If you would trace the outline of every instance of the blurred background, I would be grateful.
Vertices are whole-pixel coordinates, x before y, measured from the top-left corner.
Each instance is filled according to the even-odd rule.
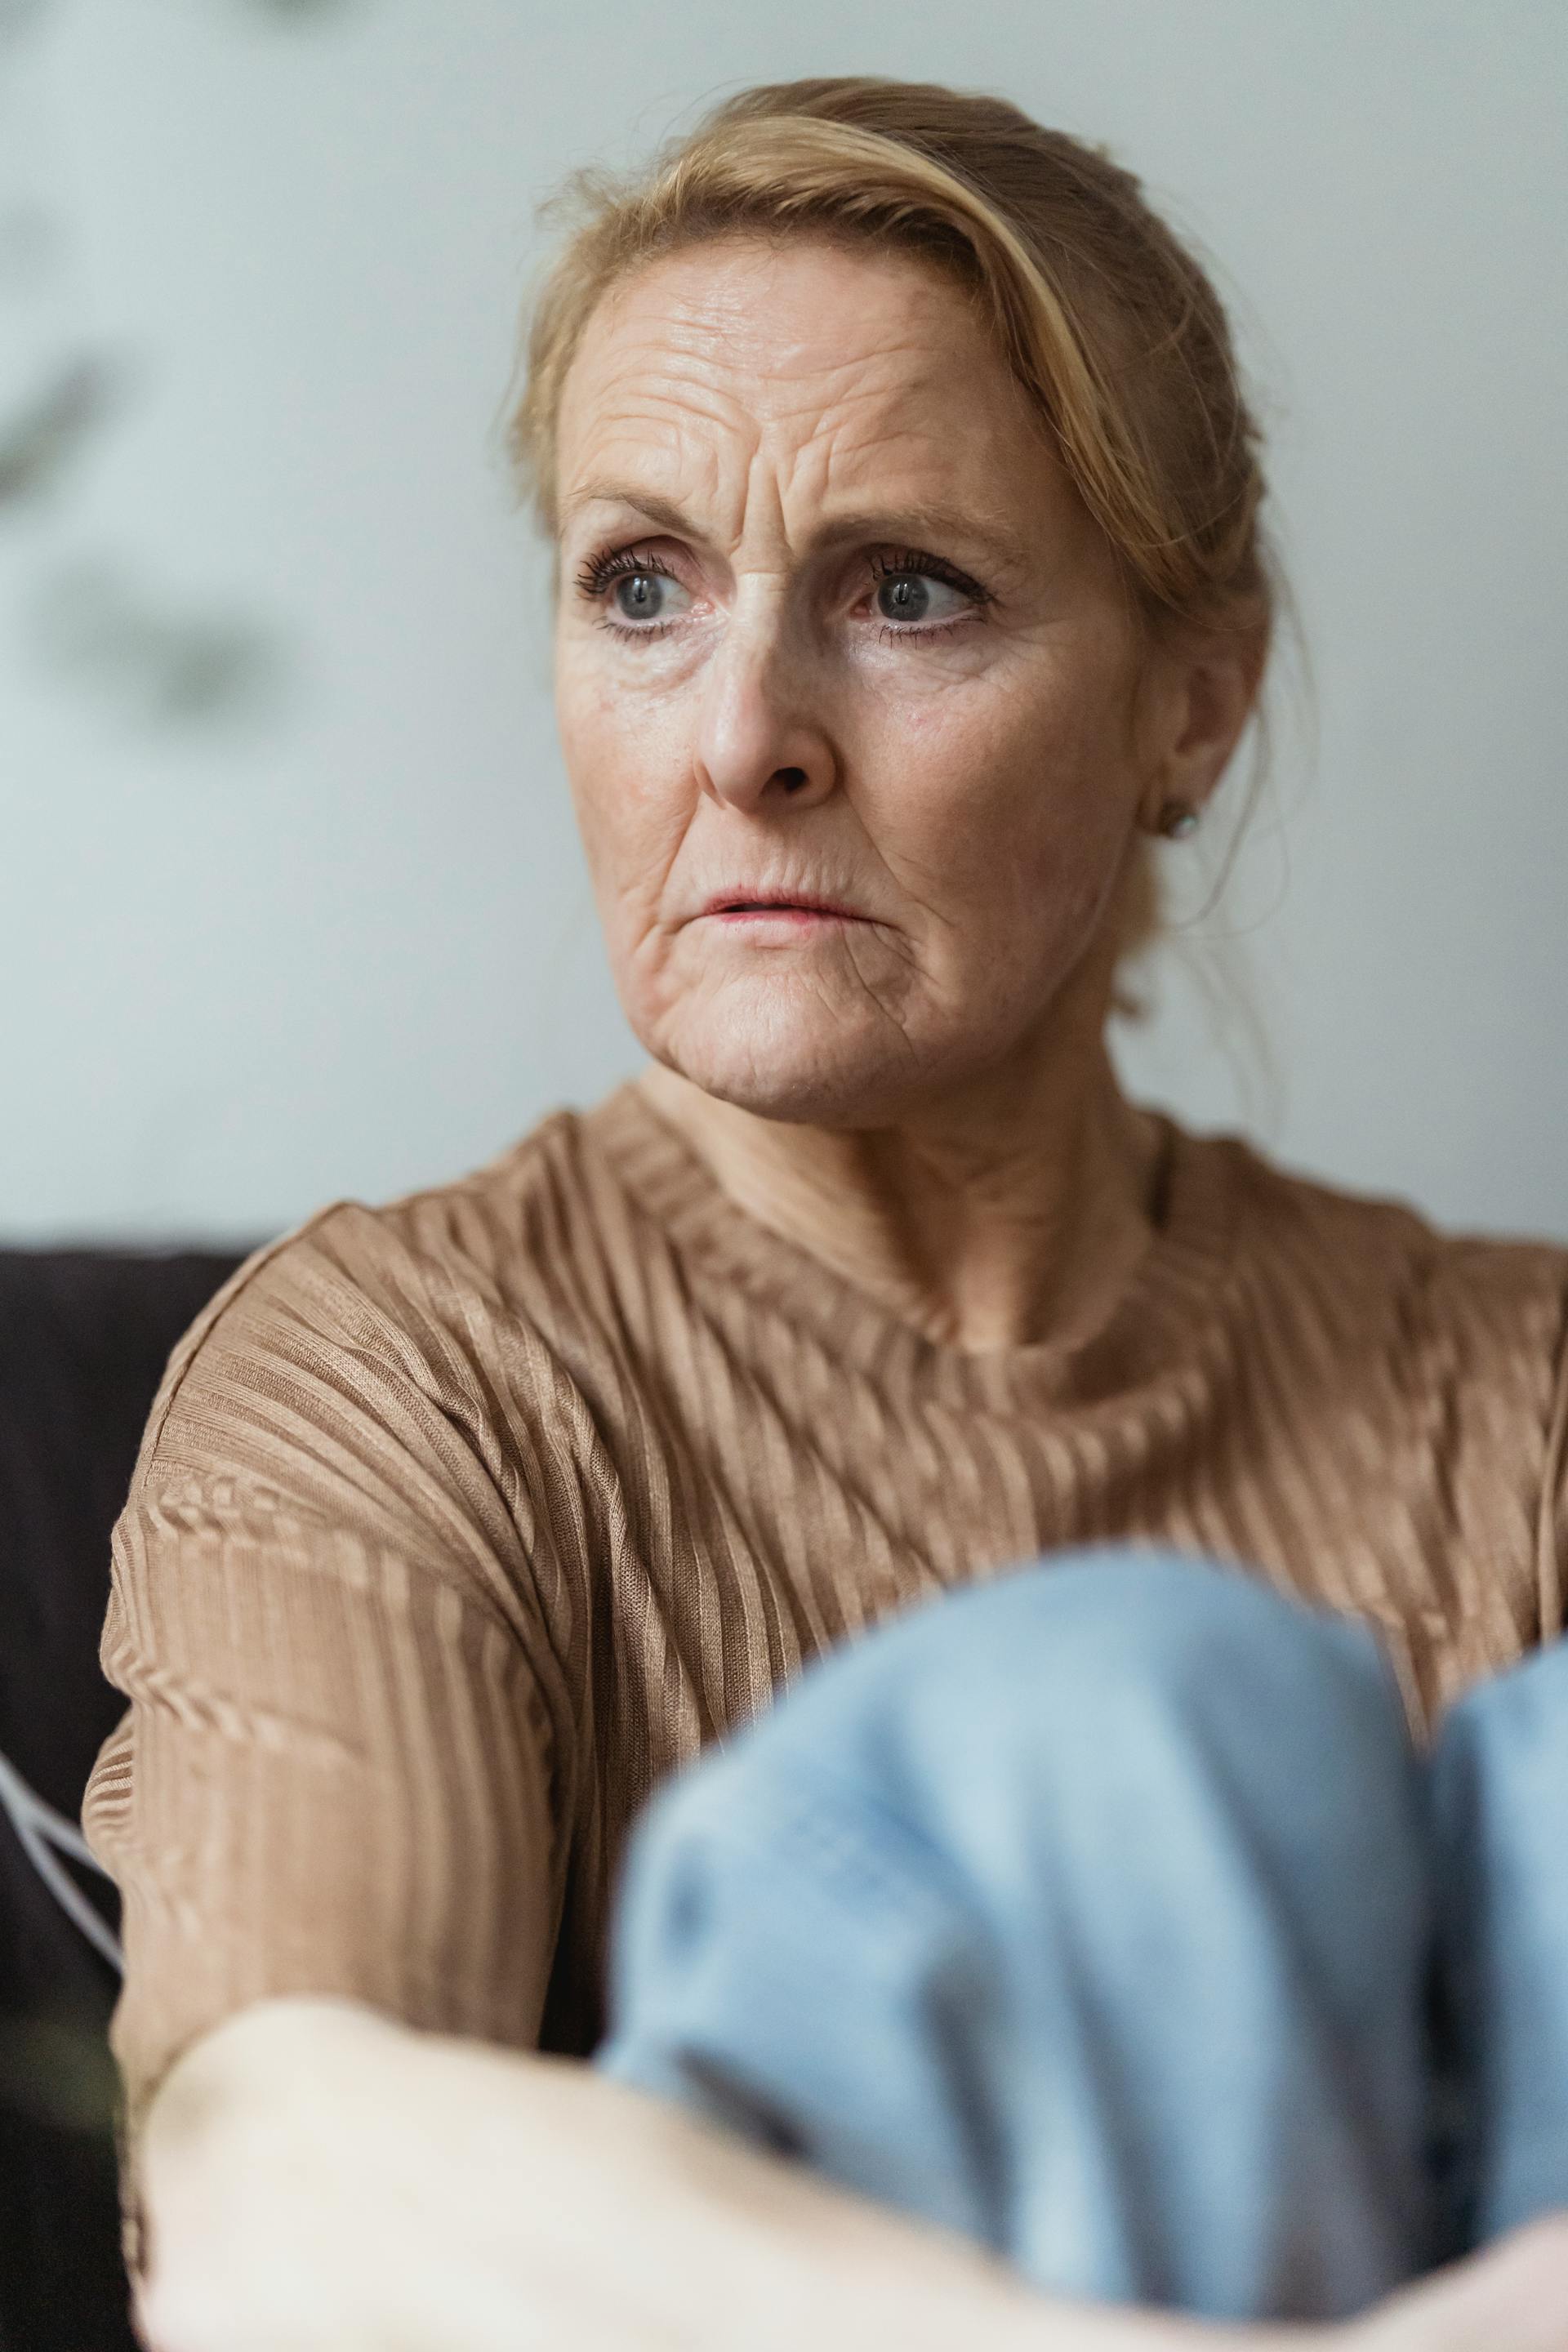
[[[1215,265],[1271,436],[1276,532],[1298,593],[1312,679],[1282,676],[1276,770],[1216,902],[1225,833],[1167,858],[1183,883],[1183,939],[1148,974],[1158,1013],[1120,1046],[1131,1084],[1199,1125],[1238,1127],[1294,1165],[1414,1201],[1445,1222],[1568,1236],[1568,822],[1559,690],[1568,532],[1563,454],[1568,12],[1555,0],[982,0],[963,8],[796,0],[786,9],[415,0],[0,0],[0,1238],[15,1243],[250,1241],[346,1194],[374,1200],[461,1173],[563,1101],[591,1102],[641,1060],[609,991],[552,729],[543,559],[510,500],[498,441],[520,305],[542,247],[532,208],[573,163],[630,162],[718,93],[753,79],[866,69],[993,89],[1117,152]]]

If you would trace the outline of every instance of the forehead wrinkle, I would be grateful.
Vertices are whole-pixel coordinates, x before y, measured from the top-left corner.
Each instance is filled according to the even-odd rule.
[[[768,373],[792,364],[792,353],[809,354],[813,344],[837,353],[838,338],[824,326],[816,299],[790,287],[791,268],[778,269],[714,274],[710,264],[694,284],[682,285],[657,264],[608,293],[597,313],[610,335],[678,337],[690,346],[728,345],[738,365]],[[952,292],[915,264],[890,281],[888,255],[868,257],[867,287],[856,305],[856,319],[874,331],[879,318],[894,331],[908,327],[918,348],[931,348],[929,331],[923,342],[911,322],[922,313],[952,313]]]
[[[952,356],[912,335],[799,372],[781,399],[778,383],[726,366],[714,371],[711,351],[670,350],[668,311],[623,336],[619,350],[592,353],[580,415],[576,472],[592,478],[562,489],[562,530],[590,502],[625,504],[659,528],[737,549],[762,513],[772,517],[767,543],[792,545],[791,519],[803,551],[858,538],[958,539],[984,551],[994,573],[1017,572],[1027,561],[1013,507],[998,505],[995,483],[975,483],[973,436],[958,431],[950,399]]]
[[[667,404],[654,403],[645,414],[632,403],[589,436],[593,472],[563,491],[560,508],[563,531],[590,504],[619,505],[643,515],[657,528],[735,548],[746,535],[748,515],[772,512],[774,539],[808,550],[892,536],[955,539],[984,549],[993,564],[1017,570],[1027,554],[1015,515],[965,478],[968,445],[943,441],[921,425],[905,423],[880,437],[852,431],[845,418],[823,418],[820,431],[794,445],[748,418],[724,445],[707,432],[684,433]],[[699,423],[711,422],[707,411],[693,409]]]
[[[564,480],[559,505],[562,531],[583,506],[602,501],[648,508],[648,502],[668,510],[679,499],[698,496],[711,507],[723,504],[724,480],[737,455],[754,448],[761,436],[755,420],[725,401],[703,377],[671,376],[664,383],[634,374],[585,389],[567,474],[589,475],[572,488]]]
[[[753,414],[774,428],[802,427],[812,438],[848,420],[895,413],[900,420],[912,408],[941,409],[945,390],[942,366],[929,351],[912,345],[906,348],[884,348],[837,359],[791,375],[776,371],[735,373],[735,394]]]
[[[679,425],[682,419],[742,435],[759,429],[743,406],[725,397],[725,390],[699,373],[686,375],[671,372],[622,375],[601,385],[587,384],[579,396],[580,439],[592,439],[595,434],[613,434],[622,426]]]
[[[796,454],[801,460],[819,459],[818,479],[805,488],[819,511],[812,543],[826,548],[891,536],[936,541],[953,541],[984,548],[992,565],[1012,577],[1027,566],[1027,546],[1014,516],[966,482],[964,466],[953,467],[952,440],[937,441],[921,426],[909,425],[870,444],[848,445],[837,438],[816,449],[808,445]]]
[[[700,278],[693,290],[640,278],[612,293],[606,309],[591,320],[576,358],[584,403],[653,404],[664,397],[734,428],[743,416],[756,427],[802,428],[813,439],[855,419],[865,433],[871,415],[892,408],[901,425],[911,409],[934,409],[944,436],[952,431],[953,399],[968,414],[972,370],[953,343],[948,289],[900,284],[896,303],[874,295],[846,321],[841,305],[825,319],[795,299],[775,299],[772,257],[763,255],[761,268],[733,257],[720,276]],[[859,348],[844,349],[847,328]]]
[[[709,287],[700,299],[667,293],[657,305],[647,301],[647,287],[635,285],[625,297],[589,323],[584,341],[593,364],[611,374],[649,365],[684,378],[693,373],[727,375],[752,411],[781,416],[809,415],[844,397],[871,398],[892,394],[905,401],[940,384],[952,355],[951,336],[921,331],[910,314],[923,306],[904,289],[895,316],[872,305],[861,320],[865,339],[858,350],[844,351],[841,321],[829,339],[826,328],[809,321],[794,335],[777,306],[760,310],[753,291]],[[870,372],[873,381],[855,392],[843,381]]]

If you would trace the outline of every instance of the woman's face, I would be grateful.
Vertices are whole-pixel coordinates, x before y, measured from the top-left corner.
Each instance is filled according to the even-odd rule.
[[[843,1127],[872,1126],[1029,1046],[1104,927],[1151,776],[1136,709],[1137,641],[1111,555],[958,287],[908,256],[748,240],[705,246],[648,266],[599,304],[568,373],[559,425],[561,573],[555,664],[561,738],[619,995],[643,1046],[707,1091],[765,1115]],[[796,900],[795,911],[746,911],[768,899]],[[802,911],[816,898],[845,912]]]

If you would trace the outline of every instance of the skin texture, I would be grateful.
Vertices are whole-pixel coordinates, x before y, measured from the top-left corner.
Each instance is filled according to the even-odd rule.
[[[1122,2308],[1067,2305],[1039,2295],[984,2250],[841,2189],[580,2064],[412,2031],[350,2001],[279,1999],[253,2004],[194,2043],[164,2079],[142,2137],[142,2171],[155,2260],[136,2304],[140,2338],[155,2352],[860,2352],[886,2346],[906,2352],[1568,2352],[1568,2224],[1542,2222],[1352,2323],[1330,2327],[1223,2325]]]
[[[1145,644],[1119,566],[958,285],[913,258],[818,243],[734,240],[664,259],[610,293],[591,319],[566,381],[559,452],[561,537],[555,673],[558,725],[617,990],[654,1066],[643,1082],[744,1203],[943,1340],[980,1348],[1070,1336],[1093,1322],[1146,1244],[1152,1130],[1118,1093],[1102,1043],[1129,855],[1171,797],[1201,806],[1234,747],[1257,688],[1259,646],[1192,635]],[[781,890],[828,895],[864,920],[740,926],[702,914],[710,898]],[[646,571],[592,582],[603,557]]]
[[[557,665],[562,734],[618,986],[654,1064],[645,1082],[745,1204],[955,1346],[993,1347],[1090,1325],[1147,1242],[1148,1129],[1117,1093],[1102,1047],[1117,894],[1130,845],[1170,795],[1199,803],[1218,778],[1256,688],[1256,661],[1195,640],[1142,661],[1114,566],[952,287],[897,258],[799,246],[710,249],[644,272],[595,318],[568,381],[562,449],[565,513]],[[1563,2224],[1545,2225],[1342,2328],[1239,2327],[1050,2302],[967,2242],[913,2224],[574,2063],[416,2032],[350,2000],[258,2001],[193,2042],[153,2097],[137,2147],[151,2256],[137,2321],[153,2352],[858,2352],[868,2345],[947,2352],[1568,2352],[1568,2257]],[[669,634],[643,645],[613,637],[574,575],[605,543],[669,564]],[[943,636],[912,639],[874,611],[879,549],[945,557],[984,584],[981,617],[936,583]],[[784,887],[837,894],[866,918],[849,928],[730,927],[700,917],[709,894]],[[644,503],[587,499],[616,480]]]

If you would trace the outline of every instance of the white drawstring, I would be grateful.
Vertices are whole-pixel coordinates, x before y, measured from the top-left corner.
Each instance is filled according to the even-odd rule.
[[[54,1810],[33,1791],[4,1754],[0,1752],[0,1806],[9,1818],[26,1854],[65,1913],[116,1970],[124,1974],[121,1944],[57,1859],[54,1847],[103,1877],[110,1875],[91,1853],[79,1827]]]

